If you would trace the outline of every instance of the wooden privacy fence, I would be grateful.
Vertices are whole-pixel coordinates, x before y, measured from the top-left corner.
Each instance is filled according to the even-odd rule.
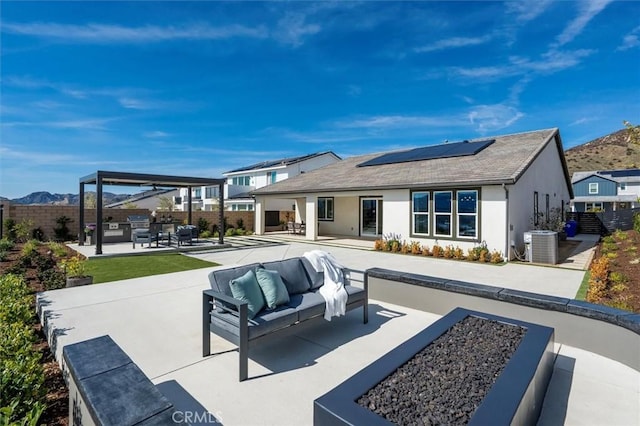
[[[19,223],[25,220],[33,222],[32,229],[40,228],[43,232],[45,239],[53,239],[55,235],[56,220],[62,216],[66,216],[72,220],[67,225],[71,234],[77,237],[79,214],[79,206],[47,205],[26,205],[10,203],[4,200],[3,219],[9,218]],[[116,208],[112,209],[104,208],[102,217],[106,221],[109,217],[111,222],[126,222],[128,216],[137,215],[151,216],[151,211],[147,209],[124,209]],[[245,229],[254,231],[254,225],[255,211],[225,211],[224,215],[229,226],[237,227],[238,220],[241,219]],[[211,230],[213,225],[218,223],[218,211],[192,211],[192,223],[197,225],[200,218],[204,218],[208,223],[208,229]],[[167,216],[171,215],[174,221],[184,222],[187,218],[188,212],[176,211],[157,211],[157,219],[163,214]],[[84,215],[86,223],[95,223],[96,209],[85,209]],[[2,233],[6,236],[6,227]]]

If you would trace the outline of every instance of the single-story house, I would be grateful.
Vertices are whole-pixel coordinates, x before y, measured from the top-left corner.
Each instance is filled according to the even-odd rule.
[[[270,198],[290,198],[296,207],[296,221],[305,223],[307,240],[315,240],[321,235],[337,235],[376,239],[393,234],[407,241],[418,241],[423,244],[454,245],[466,250],[484,242],[490,250],[498,250],[509,259],[513,258],[512,247],[523,248],[523,233],[532,228],[536,219],[543,220],[556,208],[564,212],[573,194],[559,130],[553,128],[543,130],[427,146],[408,150],[355,156],[283,181],[252,191],[256,201],[256,234],[264,233],[264,206]]]

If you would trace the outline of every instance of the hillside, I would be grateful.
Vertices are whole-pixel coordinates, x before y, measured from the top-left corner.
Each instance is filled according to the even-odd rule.
[[[36,204],[73,205],[79,205],[79,194],[54,194],[44,191],[39,192],[35,192],[20,198],[11,199],[10,201],[16,204],[25,204],[29,205]],[[124,194],[115,194],[107,192],[103,193],[104,204],[108,204],[124,200],[130,197],[130,195]]]
[[[572,148],[565,151],[565,155],[570,174],[579,171],[606,170],[636,168],[640,167],[640,145],[631,144],[626,128],[613,133]]]

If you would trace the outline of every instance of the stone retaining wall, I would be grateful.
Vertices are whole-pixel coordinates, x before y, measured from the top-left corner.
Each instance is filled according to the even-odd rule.
[[[379,268],[373,268],[366,271],[370,298],[437,314],[444,315],[453,309],[459,307],[517,319],[555,328],[555,342],[593,352],[622,363],[640,372],[640,315],[630,312],[576,300],[509,289],[396,271]]]

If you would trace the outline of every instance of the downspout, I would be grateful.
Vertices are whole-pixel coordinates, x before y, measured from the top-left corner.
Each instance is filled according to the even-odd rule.
[[[510,235],[509,202],[509,191],[506,185],[503,182],[502,187],[505,192],[505,219],[506,217],[505,224],[505,234],[506,238],[505,245],[505,258],[507,262],[510,261]]]

